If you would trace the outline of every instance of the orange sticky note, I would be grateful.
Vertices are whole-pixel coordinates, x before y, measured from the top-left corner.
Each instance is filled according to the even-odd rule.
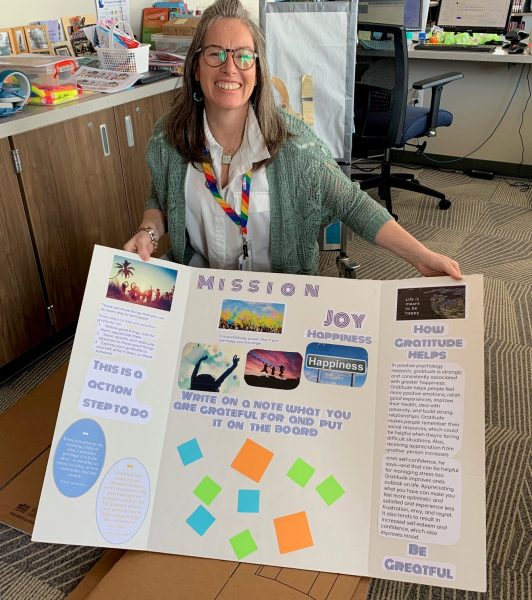
[[[251,440],[247,439],[230,466],[245,476],[258,483],[262,477],[271,460],[273,457],[273,453],[262,446]]]
[[[314,544],[307,517],[306,511],[301,512],[288,515],[274,519],[274,525],[276,532],[279,549],[280,553],[282,554],[313,546]]]

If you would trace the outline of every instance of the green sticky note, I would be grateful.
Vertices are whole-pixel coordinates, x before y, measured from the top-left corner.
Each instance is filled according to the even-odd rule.
[[[314,468],[303,460],[298,458],[294,463],[288,472],[287,476],[300,486],[305,487],[311,478],[315,471],[315,468]]]
[[[345,491],[339,483],[333,476],[329,476],[315,488],[318,493],[326,503],[327,505],[331,505],[341,497],[345,492]]]
[[[210,505],[222,489],[216,482],[206,475],[194,490],[193,493],[203,502],[207,505]]]
[[[256,543],[249,529],[247,529],[236,535],[229,540],[237,559],[240,560],[256,551],[258,548]]]

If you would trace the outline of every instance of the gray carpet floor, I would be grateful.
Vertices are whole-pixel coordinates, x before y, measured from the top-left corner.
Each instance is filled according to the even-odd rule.
[[[372,580],[368,600],[532,600],[532,479],[531,475],[532,403],[532,189],[526,185],[515,186],[502,178],[490,181],[473,179],[459,174],[420,169],[416,174],[421,183],[444,191],[454,203],[449,211],[440,211],[434,199],[403,191],[393,191],[394,209],[404,227],[433,250],[444,252],[456,258],[466,274],[483,273],[485,277],[485,308],[486,436],[488,591],[484,594],[381,580]],[[100,556],[101,549],[32,543],[28,536],[0,524],[0,600],[63,600]],[[357,277],[368,279],[399,279],[416,276],[414,269],[390,254],[356,237],[348,243],[350,256],[361,262]],[[0,411],[14,403],[68,358],[71,346],[67,343],[0,388]],[[326,252],[321,255],[320,266],[322,275],[337,276],[335,253]],[[186,600],[176,590],[176,600]]]

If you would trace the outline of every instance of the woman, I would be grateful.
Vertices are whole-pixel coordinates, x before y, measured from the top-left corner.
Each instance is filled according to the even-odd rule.
[[[183,82],[169,115],[157,124],[147,150],[147,160],[152,173],[152,190],[139,230],[124,246],[125,250],[136,252],[146,261],[156,249],[159,237],[169,231],[171,258],[177,262],[202,267],[309,274],[318,274],[318,237],[321,225],[340,219],[364,238],[392,251],[409,262],[423,275],[447,275],[461,279],[459,264],[445,256],[431,251],[400,227],[382,207],[345,176],[325,146],[305,124],[275,107],[262,34],[238,0],[218,0],[203,13],[185,62]]]

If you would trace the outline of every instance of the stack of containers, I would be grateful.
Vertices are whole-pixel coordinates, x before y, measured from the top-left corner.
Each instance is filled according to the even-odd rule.
[[[187,16],[171,19],[163,25],[161,34],[152,34],[151,39],[154,44],[157,51],[162,51],[182,55],[186,55],[191,44],[192,38],[196,30],[200,17],[195,17]]]

